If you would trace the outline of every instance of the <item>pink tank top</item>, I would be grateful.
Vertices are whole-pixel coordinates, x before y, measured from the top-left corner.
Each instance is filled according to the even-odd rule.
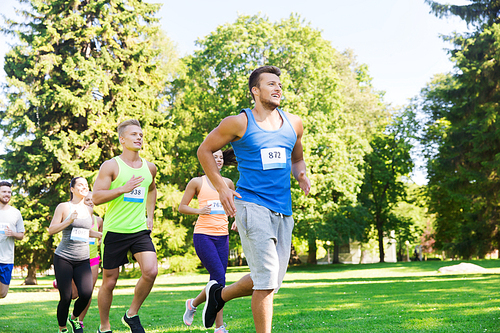
[[[202,185],[198,195],[199,207],[201,208],[211,203],[211,214],[203,215],[199,215],[198,219],[195,225],[194,233],[218,236],[223,235],[228,235],[228,219],[219,200],[218,192],[209,185],[206,176],[202,176]]]

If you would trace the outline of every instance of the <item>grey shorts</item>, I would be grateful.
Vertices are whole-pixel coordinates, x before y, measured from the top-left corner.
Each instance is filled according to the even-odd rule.
[[[273,289],[277,292],[283,280],[288,266],[294,222],[292,216],[286,216],[272,211],[260,205],[253,203],[240,200],[235,200],[235,204],[237,211],[235,220],[237,225],[244,253],[251,272],[250,274],[254,285],[253,290],[268,290]]]

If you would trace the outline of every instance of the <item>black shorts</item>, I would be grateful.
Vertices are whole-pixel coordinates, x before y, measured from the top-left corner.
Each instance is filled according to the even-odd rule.
[[[142,252],[156,252],[150,236],[151,230],[145,230],[138,232],[129,234],[125,233],[107,232],[103,242],[103,269],[115,269],[129,262],[127,255],[129,250],[133,255]]]

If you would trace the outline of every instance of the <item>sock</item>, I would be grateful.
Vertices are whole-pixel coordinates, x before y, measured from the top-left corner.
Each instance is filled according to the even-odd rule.
[[[217,310],[219,310],[223,308],[226,302],[222,299],[221,294],[223,287],[221,287],[215,291],[215,298],[217,302]]]
[[[126,311],[126,317],[129,318],[129,319],[134,317],[138,315],[138,314],[135,315],[131,317],[128,315],[128,311]]]

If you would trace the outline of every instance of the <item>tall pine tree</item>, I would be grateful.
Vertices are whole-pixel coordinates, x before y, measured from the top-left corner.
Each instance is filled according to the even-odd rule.
[[[174,136],[168,131],[165,87],[175,68],[175,53],[172,45],[161,32],[155,14],[160,6],[137,0],[25,0],[29,9],[23,11],[24,22],[7,21],[5,32],[14,35],[20,42],[6,54],[4,67],[7,77],[8,106],[0,112],[1,128],[6,138],[6,152],[3,156],[3,178],[12,179],[18,194],[15,204],[20,207],[27,226],[26,237],[18,251],[18,264],[28,265],[28,283],[35,283],[35,270],[49,267],[56,240],[46,232],[56,205],[69,199],[69,180],[75,176],[83,176],[92,182],[102,162],[120,153],[116,130],[117,123],[129,118],[140,119],[147,139],[143,155],[158,165],[160,182],[165,173],[170,171],[169,146]]]
[[[451,52],[456,70],[454,74],[437,76],[422,92],[421,108],[427,115],[426,131],[422,141],[427,147],[428,156],[430,211],[436,215],[436,247],[448,251],[451,256],[457,255],[466,258],[473,256],[483,257],[490,251],[500,245],[499,220],[500,216],[499,203],[500,178],[498,174],[500,167],[500,144],[499,137],[500,129],[498,105],[500,98],[500,89],[498,85],[498,78],[500,74],[500,26],[497,22],[500,6],[498,1],[472,1],[473,4],[459,8],[431,7],[438,16],[440,8],[476,24],[477,30],[467,36],[456,36],[452,39],[456,48]]]

